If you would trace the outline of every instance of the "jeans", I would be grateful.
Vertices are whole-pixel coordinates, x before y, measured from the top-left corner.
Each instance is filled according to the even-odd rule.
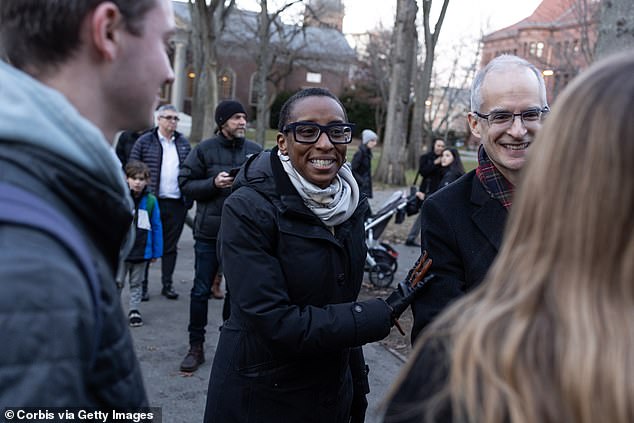
[[[204,343],[205,335],[205,328],[207,324],[208,314],[208,303],[213,280],[218,270],[219,265],[216,250],[216,241],[211,242],[196,240],[194,245],[195,255],[195,275],[192,289],[190,295],[190,317],[188,329],[190,345]]]

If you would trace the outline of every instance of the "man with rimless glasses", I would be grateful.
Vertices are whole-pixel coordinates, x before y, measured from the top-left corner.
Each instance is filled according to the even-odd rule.
[[[177,110],[171,103],[158,107],[156,113],[157,127],[141,136],[134,145],[129,160],[137,160],[146,163],[150,170],[151,177],[149,186],[158,199],[163,233],[163,255],[161,259],[162,287],[161,294],[169,299],[176,300],[178,296],[173,287],[173,276],[177,255],[177,244],[184,226],[187,209],[191,206],[191,202],[186,202],[179,188],[178,179],[180,165],[185,159],[191,150],[189,142],[180,132],[176,131],[179,119]],[[143,285],[143,300],[148,300],[147,283]]]
[[[481,140],[478,156],[478,167],[426,200],[421,210],[421,226],[422,248],[428,251],[433,260],[432,271],[438,277],[417,300],[412,306],[414,317],[412,339],[450,303],[479,285],[497,254],[501,243],[504,227],[513,198],[513,193],[528,152],[536,134],[549,110],[544,80],[539,70],[523,59],[510,55],[503,55],[494,59],[476,75],[471,88],[471,111],[467,117],[471,132]]]

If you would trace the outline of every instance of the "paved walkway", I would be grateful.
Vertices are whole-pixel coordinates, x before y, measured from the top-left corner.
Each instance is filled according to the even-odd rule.
[[[179,372],[179,365],[188,348],[188,337],[187,330],[189,307],[189,291],[192,285],[194,262],[192,231],[186,227],[179,243],[179,252],[173,285],[180,296],[176,301],[166,299],[160,295],[160,267],[159,262],[151,266],[149,289],[151,301],[142,303],[141,310],[145,326],[131,329],[135,345],[142,368],[151,406],[163,407],[163,423],[184,423],[201,422],[203,417],[209,376],[214,353],[219,334],[218,329],[221,323],[222,300],[209,300],[209,321],[205,352],[207,362],[192,375],[184,375]],[[372,423],[381,421],[376,410],[402,365],[402,361],[378,343],[364,345],[366,359],[371,369],[370,374],[371,392],[368,397],[369,407],[366,422]],[[400,254],[399,259],[404,261],[399,267],[399,272],[405,272],[414,259],[418,249],[395,245]],[[124,306],[127,306],[127,287],[123,295]],[[380,195],[375,201],[380,201],[384,197]],[[396,280],[404,275],[398,274]]]

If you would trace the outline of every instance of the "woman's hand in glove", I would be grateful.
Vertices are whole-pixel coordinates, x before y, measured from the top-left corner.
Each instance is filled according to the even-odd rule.
[[[400,282],[394,291],[385,301],[392,310],[392,323],[397,326],[400,332],[405,335],[402,329],[398,323],[398,319],[402,314],[418,296],[422,292],[422,288],[435,276],[432,274],[426,276],[432,263],[432,259],[428,257],[427,251],[423,252],[404,280]]]

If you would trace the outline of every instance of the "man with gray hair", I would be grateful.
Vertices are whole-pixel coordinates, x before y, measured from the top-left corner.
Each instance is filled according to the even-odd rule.
[[[179,297],[173,287],[173,274],[177,257],[177,244],[184,226],[187,210],[192,204],[183,197],[179,187],[178,180],[180,166],[191,150],[188,140],[176,128],[180,119],[176,108],[170,104],[160,106],[156,113],[157,127],[141,136],[134,145],[130,155],[130,160],[138,160],[147,164],[150,170],[151,178],[149,187],[158,199],[163,233],[163,255],[161,259],[162,287],[161,294],[167,298],[175,300]],[[149,297],[146,283],[144,283],[142,297],[146,302]]]
[[[433,261],[431,272],[437,276],[412,305],[414,316],[412,339],[449,304],[480,284],[497,254],[502,238],[504,227],[527,152],[548,111],[545,83],[539,70],[525,60],[513,55],[503,55],[494,59],[475,76],[471,92],[471,111],[467,117],[471,132],[481,140],[478,156],[478,167],[427,199],[421,209],[421,227],[422,249],[427,250]]]
[[[164,45],[176,29],[170,0],[55,0],[1,0],[0,5],[0,273],[0,345],[0,408],[8,420],[14,414],[8,407],[71,408],[132,411],[148,404],[141,373],[114,279],[120,251],[132,222],[132,201],[111,144],[118,130],[139,130],[152,124],[152,113],[158,102],[157,92],[175,77]]]

